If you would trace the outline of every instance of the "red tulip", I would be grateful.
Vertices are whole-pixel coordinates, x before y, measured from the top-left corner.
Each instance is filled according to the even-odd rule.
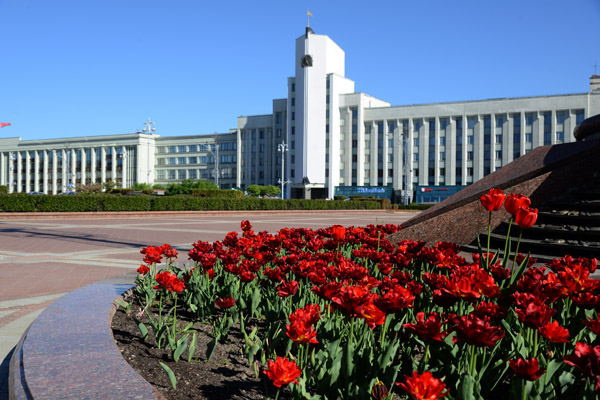
[[[335,240],[337,242],[341,241],[345,237],[346,233],[346,228],[340,225],[335,225],[330,228],[332,236]]]
[[[362,314],[361,316],[363,317],[370,328],[374,330],[375,326],[382,325],[385,323],[386,314],[377,307],[373,302],[369,302],[364,308],[363,306]]]
[[[597,316],[599,316],[599,318],[595,319],[592,319],[592,317],[589,317],[588,320],[583,321],[584,325],[586,325],[591,331],[597,335],[600,335],[600,319],[600,315],[598,313]]]
[[[141,275],[145,274],[150,271],[150,268],[145,265],[140,265],[140,266],[137,270],[138,274],[142,274]]]
[[[299,283],[294,280],[290,280],[292,281],[283,281],[277,288],[277,293],[279,297],[287,297],[293,295],[297,292],[299,287]]]
[[[558,321],[554,321],[552,322],[540,327],[539,330],[543,337],[555,343],[568,343],[570,342],[568,329],[565,328],[559,325]]]
[[[498,341],[504,337],[505,333],[501,327],[491,325],[489,317],[480,318],[473,314],[468,314],[468,315],[456,318],[452,321],[456,325],[451,329],[457,333],[453,340],[456,344],[457,341],[463,341],[471,345],[482,347],[488,347],[495,346]]]
[[[514,371],[516,376],[522,379],[530,381],[534,381],[540,378],[546,371],[540,369],[538,360],[534,358],[527,360],[519,357],[516,361],[510,359],[509,364],[510,368]]]
[[[316,332],[312,325],[307,324],[303,321],[295,321],[290,325],[286,325],[286,335],[292,340],[297,343],[318,343],[316,336]]]
[[[215,305],[217,308],[224,309],[230,308],[234,306],[236,302],[236,301],[233,297],[229,296],[229,297],[223,299],[219,298],[215,300]]]
[[[275,361],[268,360],[268,369],[263,372],[272,380],[274,385],[278,387],[291,383],[298,384],[297,378],[302,374],[302,370],[297,365],[294,361],[290,361],[286,358],[278,357]]]
[[[528,208],[531,204],[531,200],[527,197],[521,194],[510,194],[506,199],[504,206],[507,212],[513,215],[514,217],[517,213],[520,208]]]
[[[488,193],[481,196],[480,200],[482,205],[486,210],[491,211],[496,211],[500,209],[504,200],[506,196],[501,189],[490,189]]]
[[[405,383],[396,383],[396,385],[408,392],[411,397],[416,400],[435,400],[444,397],[448,395],[448,391],[444,392],[445,384],[439,379],[433,377],[430,371],[426,371],[420,375],[414,370],[412,376],[405,376]]]
[[[600,346],[593,347],[586,343],[576,342],[574,354],[564,356],[563,359],[569,365],[577,367],[580,371],[589,376],[595,378],[596,383],[594,389],[597,395],[600,393]]]
[[[403,327],[407,330],[418,336],[421,340],[426,341],[434,340],[439,341],[443,341],[446,334],[441,331],[442,323],[440,316],[436,312],[432,312],[425,320],[425,314],[422,312],[418,312],[416,318],[417,322],[404,324]]]
[[[185,289],[185,285],[184,281],[177,278],[177,276],[169,271],[162,271],[156,275],[156,281],[159,285],[154,286],[154,289],[165,289],[172,292],[181,293]]]
[[[532,227],[535,223],[537,219],[538,213],[538,209],[524,208],[520,208],[517,213],[515,221],[517,225],[523,228],[527,229]]]

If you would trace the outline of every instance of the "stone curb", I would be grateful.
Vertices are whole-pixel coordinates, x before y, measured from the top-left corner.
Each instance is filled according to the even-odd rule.
[[[376,209],[369,210],[359,209],[336,209],[334,210],[240,210],[230,211],[226,210],[216,211],[158,211],[136,212],[51,212],[44,213],[30,212],[0,213],[0,220],[29,219],[42,219],[51,218],[56,219],[91,218],[141,218],[156,217],[154,218],[181,216],[181,217],[198,216],[239,216],[241,212],[245,216],[261,215],[296,214],[300,213],[304,214],[341,213],[375,213],[418,212],[422,212],[422,210],[408,210]]]
[[[104,281],[85,286],[62,297],[47,308],[30,326],[15,349],[10,365],[9,380],[9,396],[10,400],[41,399],[133,399],[150,400],[164,398],[124,360],[117,347],[109,324],[116,309],[113,300],[132,288],[131,284],[112,283]]]

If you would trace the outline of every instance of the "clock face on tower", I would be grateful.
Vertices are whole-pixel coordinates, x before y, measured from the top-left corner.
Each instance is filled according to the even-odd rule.
[[[308,67],[312,67],[313,65],[313,60],[311,55],[305,54],[301,59],[301,67],[303,68]]]

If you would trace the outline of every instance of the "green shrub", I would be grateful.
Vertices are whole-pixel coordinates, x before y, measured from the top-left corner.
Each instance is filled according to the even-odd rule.
[[[355,209],[378,209],[389,207],[389,200],[385,199],[338,201],[293,199],[287,200],[246,197],[240,198],[238,194],[225,198],[185,196],[148,196],[144,195],[128,196],[109,194],[91,194],[85,195],[31,196],[24,194],[12,194],[10,195],[0,195],[0,212],[86,212],[109,211],[113,212],[126,211],[167,211],[222,210],[318,210]]]
[[[4,194],[8,194],[8,186],[4,185],[0,185],[0,195]]]
[[[236,190],[224,189],[226,190],[216,189],[192,189],[190,194],[194,197],[207,198],[244,198],[243,192]]]
[[[335,195],[334,198],[334,200],[338,201],[342,201],[346,199],[347,197],[343,195]]]

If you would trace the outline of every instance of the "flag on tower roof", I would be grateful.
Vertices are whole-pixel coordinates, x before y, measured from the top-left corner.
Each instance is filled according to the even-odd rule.
[[[7,126],[8,126],[12,125],[10,123],[6,123],[0,122],[0,128]]]

